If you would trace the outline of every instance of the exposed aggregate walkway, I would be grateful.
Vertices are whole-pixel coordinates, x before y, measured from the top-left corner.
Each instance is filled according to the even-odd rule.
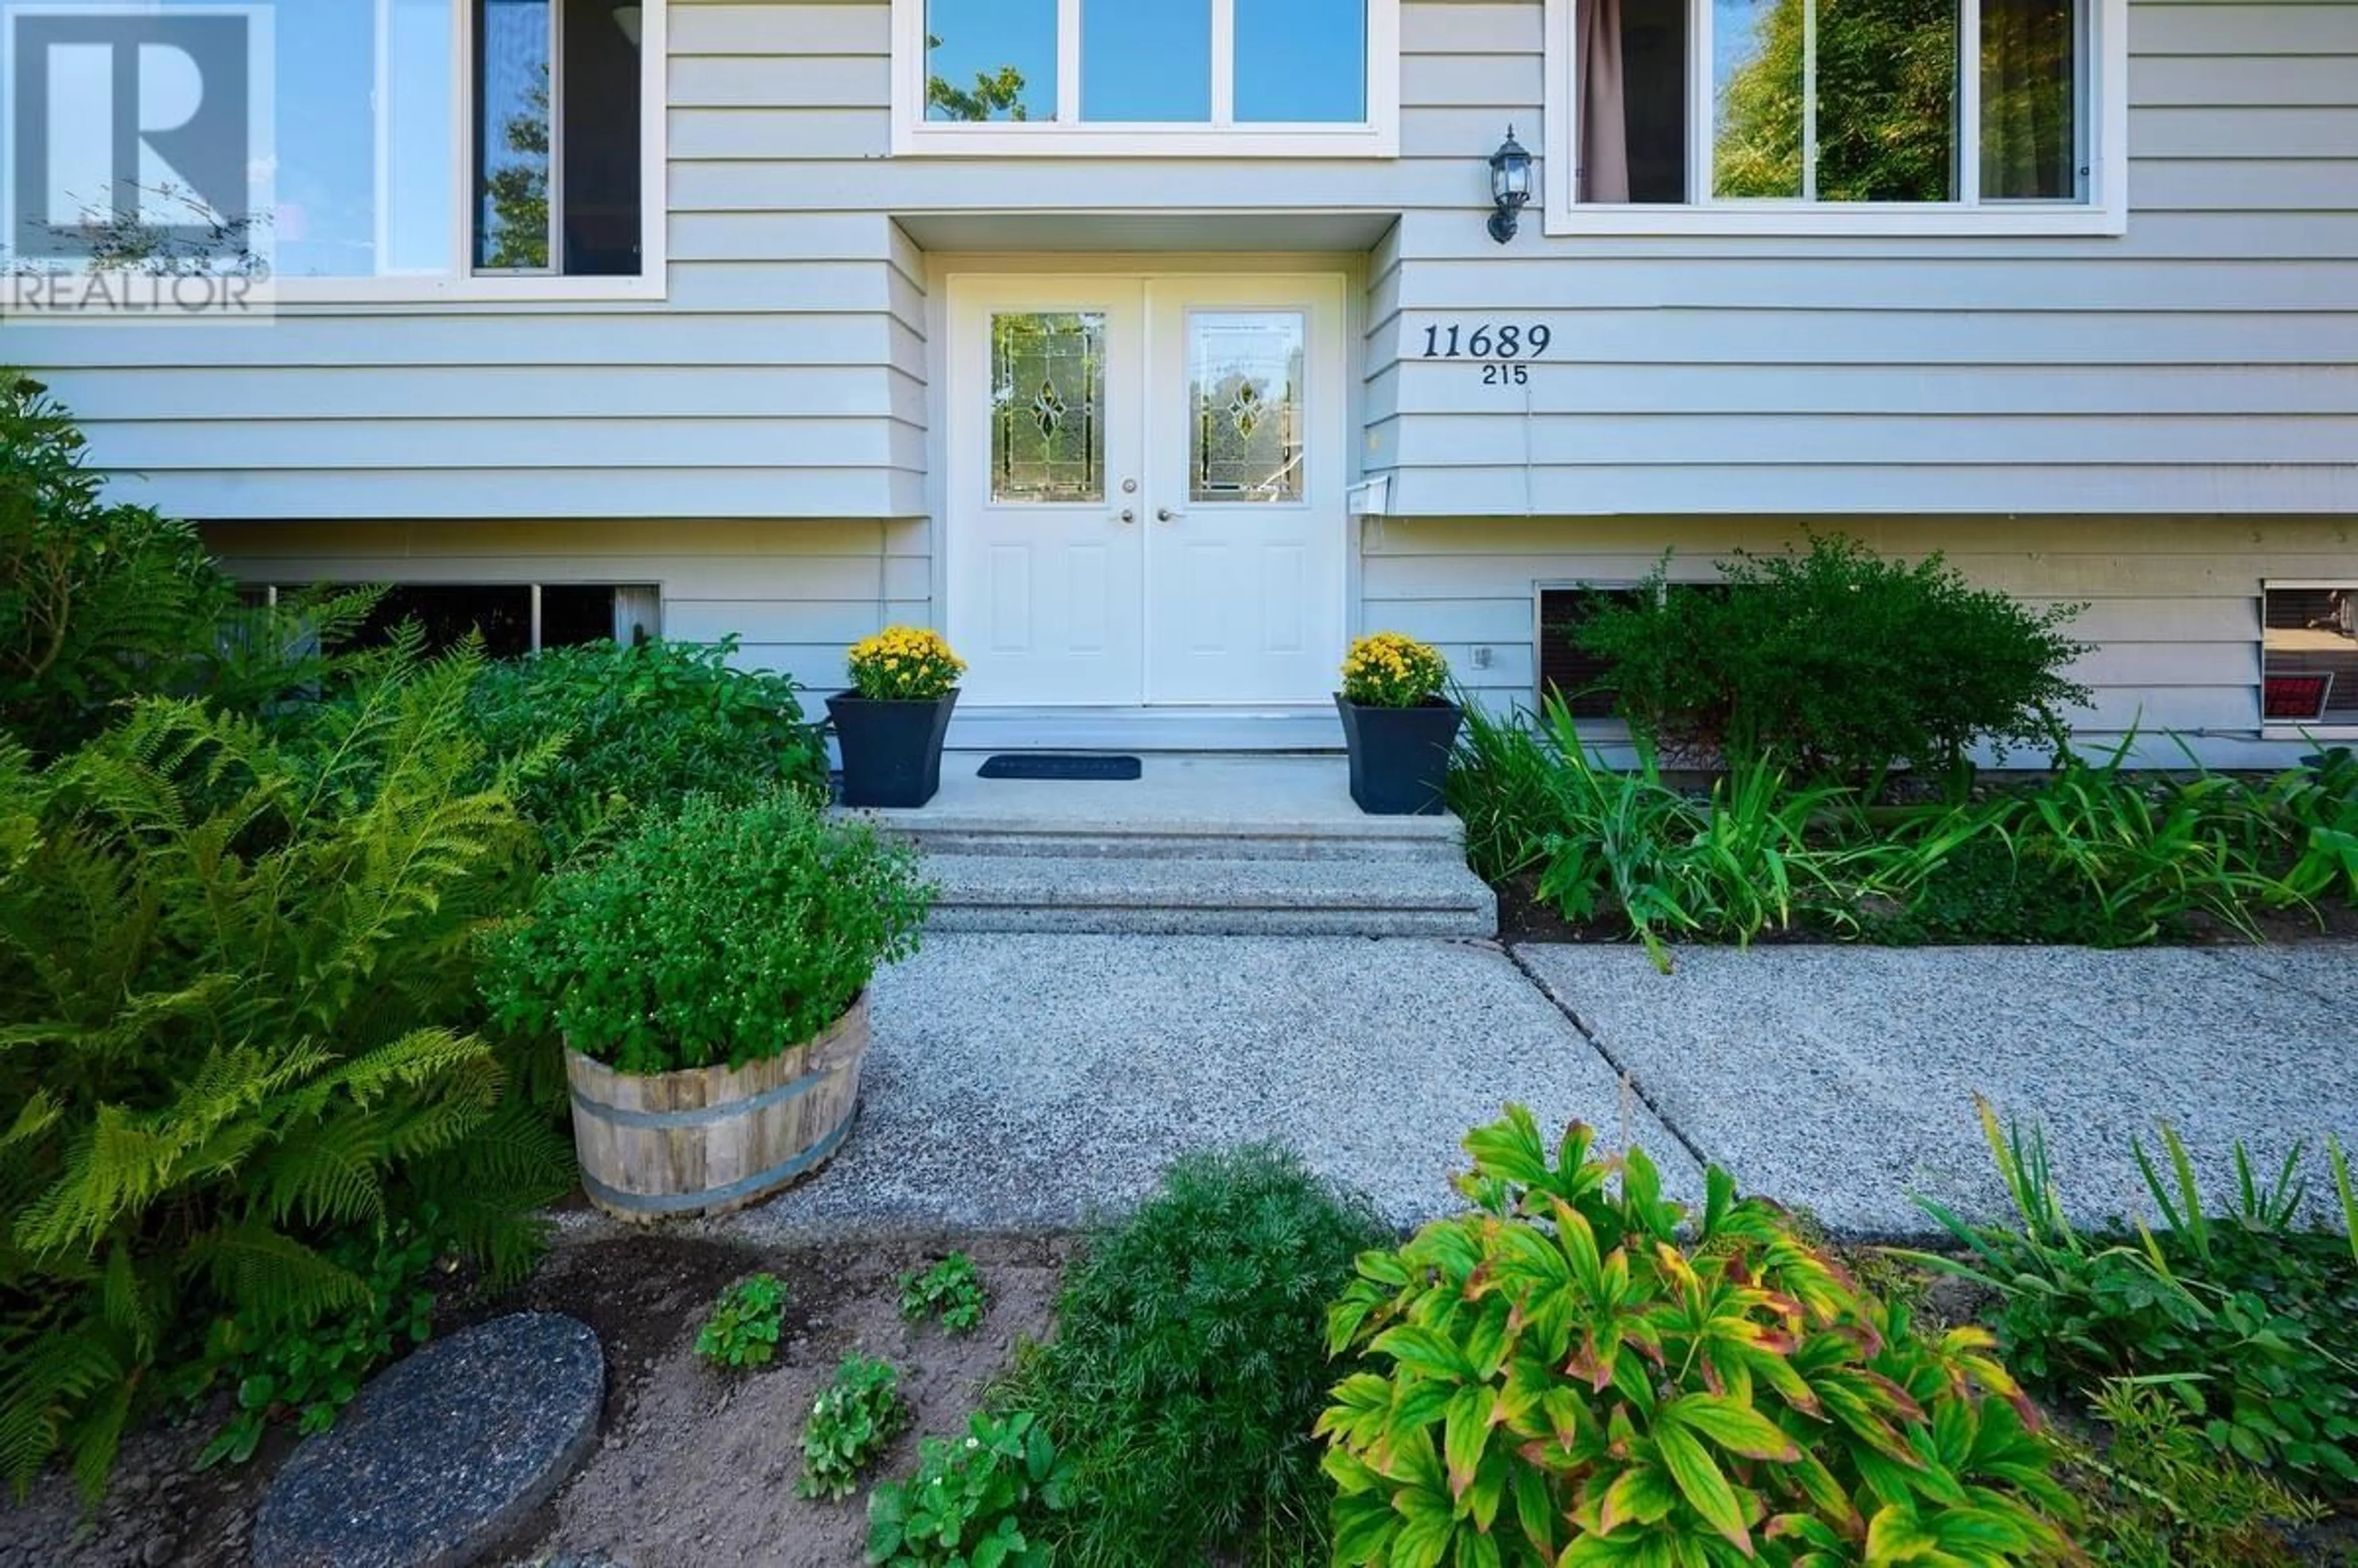
[[[717,1227],[756,1237],[889,1227],[1063,1228],[1135,1200],[1182,1151],[1266,1136],[1293,1143],[1318,1168],[1361,1186],[1402,1224],[1449,1209],[1460,1137],[1510,1099],[1530,1104],[1546,1124],[1585,1119],[1609,1146],[1643,1145],[1680,1192],[1699,1191],[1699,1159],[1727,1165],[1744,1186],[1813,1210],[1840,1232],[1879,1238],[1929,1233],[1913,1193],[1993,1216],[2004,1201],[1974,1115],[1974,1096],[2046,1129],[2066,1198],[2093,1220],[2142,1206],[2129,1141],[2169,1119],[2222,1182],[2234,1138],[2272,1163],[2295,1141],[2358,1142],[2358,950],[2346,945],[2111,952],[2034,948],[1685,950],[1665,978],[1636,948],[1368,939],[934,935],[918,958],[879,979],[860,1122],[834,1166],[798,1190]]]

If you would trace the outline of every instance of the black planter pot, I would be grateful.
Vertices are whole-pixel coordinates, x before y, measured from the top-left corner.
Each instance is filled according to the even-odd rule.
[[[1337,694],[1336,699],[1348,744],[1350,793],[1364,813],[1370,815],[1437,815],[1444,811],[1444,794],[1449,761],[1462,717],[1458,706],[1437,698],[1415,708],[1390,708],[1356,705]]]
[[[944,740],[959,693],[955,689],[935,701],[877,701],[847,691],[828,697],[826,703],[842,752],[844,805],[857,807],[913,807],[925,806],[938,791]]]

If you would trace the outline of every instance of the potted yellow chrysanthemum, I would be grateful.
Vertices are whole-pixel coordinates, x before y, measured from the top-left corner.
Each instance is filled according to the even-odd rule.
[[[1335,697],[1348,744],[1350,790],[1354,801],[1368,815],[1433,815],[1441,813],[1449,760],[1462,716],[1459,708],[1440,696],[1449,676],[1446,661],[1434,647],[1398,633],[1379,633],[1354,643],[1343,665],[1343,690]]]
[[[853,688],[827,698],[827,705],[842,752],[845,804],[852,806],[910,807],[925,806],[937,791],[944,740],[958,694],[957,683],[967,667],[937,633],[897,625],[852,646],[848,664]]]

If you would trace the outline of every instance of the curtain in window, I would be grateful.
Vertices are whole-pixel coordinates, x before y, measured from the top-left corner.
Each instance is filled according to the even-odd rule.
[[[1982,190],[1985,198],[2066,200],[2077,195],[2077,142],[2074,124],[2076,25],[2074,0],[1983,0],[1981,53],[1983,107]]]
[[[1577,93],[1580,108],[1580,160],[1576,200],[1583,202],[1624,203],[1629,200],[1629,166],[1627,134],[1622,0],[1578,0],[1575,12]]]

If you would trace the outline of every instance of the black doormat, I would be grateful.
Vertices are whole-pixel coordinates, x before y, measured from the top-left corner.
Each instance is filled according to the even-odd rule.
[[[991,780],[1035,780],[1105,782],[1134,782],[1142,776],[1142,763],[1137,756],[1118,756],[1035,753],[994,755],[985,762],[977,776]]]

